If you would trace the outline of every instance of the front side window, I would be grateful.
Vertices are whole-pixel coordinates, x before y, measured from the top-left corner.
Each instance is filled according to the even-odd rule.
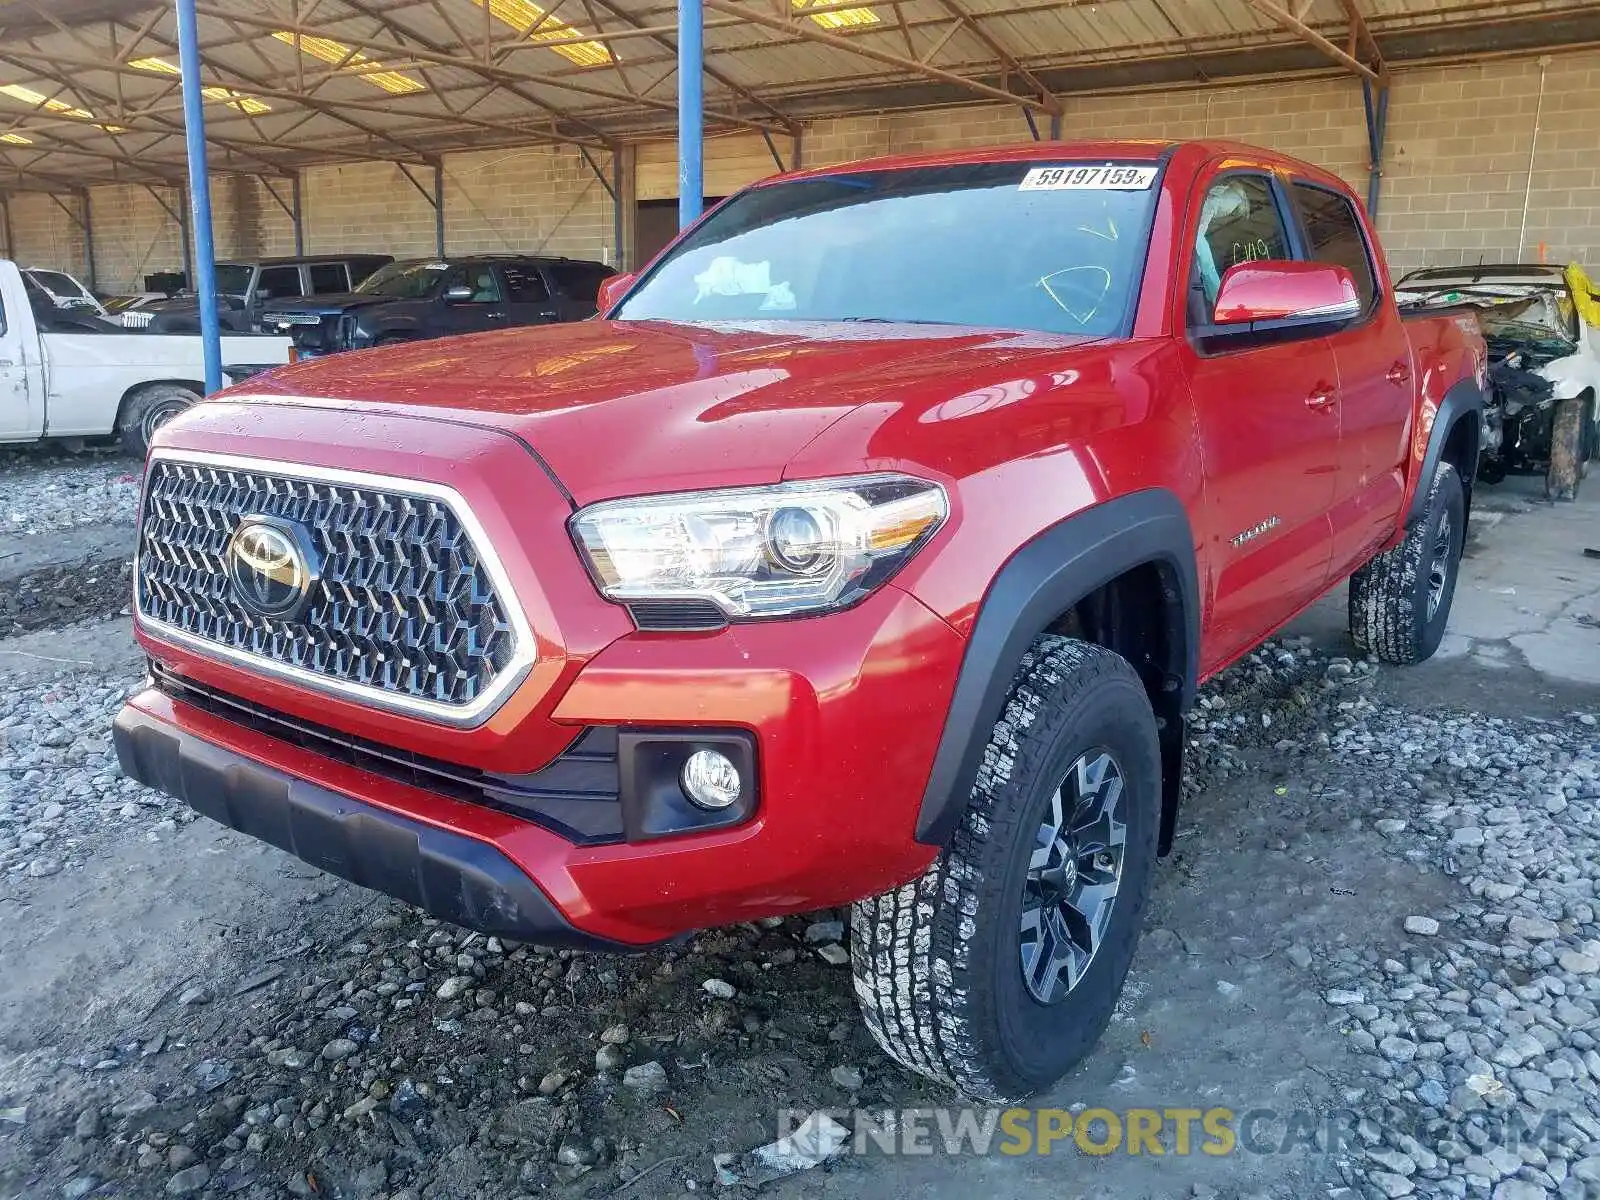
[[[299,267],[270,267],[261,270],[257,285],[257,295],[280,299],[290,297],[298,297],[303,295]]]
[[[1146,250],[1159,168],[1154,163],[1094,164],[978,163],[879,171],[848,171],[756,187],[733,199],[675,246],[613,316],[686,322],[847,320],[947,324],[1068,334],[1116,335],[1128,331]]]
[[[1246,262],[1291,259],[1287,235],[1268,178],[1258,175],[1228,175],[1211,184],[1202,203],[1190,279],[1190,292],[1199,311],[1191,313],[1191,319],[1208,324],[1214,311],[1221,280],[1229,268]]]
[[[1377,284],[1365,237],[1353,207],[1347,198],[1335,192],[1311,185],[1296,183],[1292,186],[1307,239],[1307,251],[1311,260],[1342,267],[1350,271],[1365,312],[1377,298]]]
[[[460,264],[449,269],[447,281],[447,290],[464,286],[472,289],[471,303],[495,303],[501,300],[501,290],[492,266],[487,264]]]

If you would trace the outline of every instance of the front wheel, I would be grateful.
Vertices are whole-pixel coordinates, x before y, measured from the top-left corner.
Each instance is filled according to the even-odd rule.
[[[854,906],[852,948],[855,988],[869,1030],[883,1049],[903,1066],[985,1102],[1020,1099],[1057,1081],[1089,1052],[1109,1022],[1134,952],[1150,884],[1160,812],[1161,778],[1156,720],[1143,685],[1127,661],[1103,647],[1052,635],[1038,640],[1023,659],[952,842],[921,878]]]
[[[1465,498],[1460,478],[1452,464],[1440,463],[1430,487],[1421,518],[1411,526],[1402,542],[1356,570],[1350,581],[1348,608],[1350,633],[1358,649],[1389,663],[1405,665],[1423,662],[1435,654],[1447,626],[1466,533]]]

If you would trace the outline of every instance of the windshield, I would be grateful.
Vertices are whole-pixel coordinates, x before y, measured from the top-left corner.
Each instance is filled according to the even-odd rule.
[[[30,272],[34,280],[54,295],[59,297],[82,300],[82,292],[76,283],[68,276],[59,272],[37,269]]]
[[[247,295],[254,270],[253,266],[233,264],[216,264],[215,275],[217,291],[221,294],[242,297]]]
[[[353,288],[356,293],[394,298],[417,299],[429,297],[441,287],[449,270],[449,264],[435,261],[386,264]]]
[[[863,320],[951,324],[1069,334],[1116,334],[1127,329],[1144,260],[1157,167],[1152,164],[983,163],[837,174],[756,187],[731,200],[675,248],[637,287],[614,317],[679,321]]]

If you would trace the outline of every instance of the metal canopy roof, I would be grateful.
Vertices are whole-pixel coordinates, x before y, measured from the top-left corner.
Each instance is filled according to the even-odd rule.
[[[794,0],[705,0],[706,126],[791,135],[806,117],[993,100],[1052,115],[1073,92],[1202,82],[1329,69],[1358,72],[1381,85],[1389,63],[1479,56],[1600,41],[1600,10],[1584,0]],[[597,148],[668,133],[675,127],[675,7],[671,0],[237,0],[200,0],[197,6],[212,170],[277,176],[314,163],[381,158],[420,165],[451,149],[562,141]],[[0,0],[0,190],[70,190],[101,181],[178,182],[185,165],[175,19],[169,0]]]

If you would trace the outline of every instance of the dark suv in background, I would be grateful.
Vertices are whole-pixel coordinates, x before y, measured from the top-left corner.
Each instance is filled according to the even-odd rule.
[[[375,272],[348,294],[317,297],[288,304],[272,304],[263,310],[259,328],[264,332],[292,335],[301,357],[505,327],[580,320],[595,315],[598,287],[615,270],[601,263],[561,258],[500,255],[474,256],[394,262]]]
[[[354,254],[271,258],[252,261],[218,262],[215,268],[220,307],[219,315],[223,331],[248,332],[257,326],[263,303],[311,296],[344,294],[386,264],[393,262],[391,254]],[[187,291],[167,301],[158,302],[141,311],[149,314],[149,319],[125,320],[123,324],[161,333],[191,333],[199,331],[199,296]]]

